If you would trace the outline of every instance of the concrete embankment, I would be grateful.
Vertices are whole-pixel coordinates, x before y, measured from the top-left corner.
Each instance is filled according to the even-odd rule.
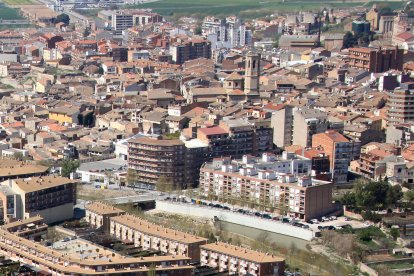
[[[243,214],[221,209],[208,207],[203,207],[195,205],[186,204],[157,200],[156,205],[157,210],[191,216],[201,217],[211,219],[215,217],[223,221],[241,225],[275,233],[289,236],[304,240],[310,241],[314,236],[314,232],[311,230],[298,227],[292,225],[271,220]]]

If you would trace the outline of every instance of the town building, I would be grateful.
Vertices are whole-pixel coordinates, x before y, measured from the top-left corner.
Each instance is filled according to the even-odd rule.
[[[270,208],[276,209],[278,213],[283,214],[285,212],[300,219],[308,220],[320,217],[333,211],[332,200],[332,182],[318,180],[308,177],[310,176],[312,164],[310,159],[297,157],[293,154],[286,153],[281,157],[264,153],[261,159],[252,156],[244,155],[242,160],[233,160],[229,157],[216,158],[211,162],[205,163],[200,172],[200,190],[203,195],[225,201],[238,200],[245,203],[249,202]]]
[[[186,257],[190,258],[192,262],[197,262],[200,258],[200,246],[207,243],[207,239],[196,236],[150,223],[137,217],[130,215],[121,215],[110,218],[110,234],[122,240],[128,240],[133,241],[135,246],[141,247],[145,250],[157,250],[169,255]]]
[[[67,220],[73,218],[74,206],[76,203],[76,189],[77,181],[66,178],[57,176],[41,176],[22,179],[10,179],[2,182],[0,188],[0,194],[2,199],[3,215],[3,220],[24,219],[34,216],[39,215],[43,217],[46,223],[52,223]]]
[[[398,70],[402,71],[403,67],[403,55],[404,49],[399,49],[397,45],[396,47],[365,48],[364,47],[354,48],[349,48],[349,65],[354,67],[369,71],[374,73],[385,72],[392,69]]]
[[[228,271],[230,274],[243,275],[247,274],[257,276],[280,276],[284,275],[284,265],[285,267],[284,259],[282,258],[265,253],[254,251],[250,249],[246,249],[220,242],[208,244],[201,246],[201,265],[208,266],[216,269],[220,272]]]
[[[388,91],[387,96],[388,94],[387,107],[388,105],[387,122],[388,125],[392,125],[406,123],[412,121],[414,118],[414,83],[402,83],[400,86],[392,91]]]
[[[342,183],[346,183],[348,179],[348,167],[351,161],[359,158],[360,148],[360,143],[356,141],[351,141],[341,134],[336,131],[331,130],[323,133],[319,133],[312,136],[312,147],[321,149],[329,156],[330,162],[330,170],[332,174],[332,178],[333,182],[337,185]]]
[[[125,211],[103,202],[94,201],[90,203],[85,206],[85,218],[86,222],[90,224],[93,227],[98,229],[102,228],[108,234],[110,230],[110,218],[115,216],[119,216],[125,214]]]
[[[24,264],[35,267],[39,270],[47,274],[58,275],[97,275],[104,274],[108,275],[131,274],[139,276],[146,276],[151,270],[153,265],[155,268],[155,272],[163,275],[182,276],[188,276],[193,275],[194,267],[189,264],[189,258],[185,257],[179,256],[126,257],[106,249],[102,247],[98,247],[91,243],[86,243],[78,244],[88,248],[95,248],[87,255],[81,253],[70,251],[71,254],[62,254],[62,250],[52,248],[30,239],[30,235],[22,236],[21,232],[45,231],[44,227],[36,217],[36,221],[29,219],[4,225],[0,229],[0,253],[13,261],[18,261]]]

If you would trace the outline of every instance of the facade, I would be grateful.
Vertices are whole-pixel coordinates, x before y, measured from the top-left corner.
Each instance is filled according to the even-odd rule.
[[[197,138],[208,145],[209,149],[209,159],[219,156],[230,156],[238,158],[246,154],[257,154],[271,150],[273,147],[272,140],[273,132],[269,121],[265,122],[249,121],[241,119],[227,118],[229,119],[224,120],[217,126],[202,128],[197,129]]]
[[[311,173],[312,161],[305,158],[295,158],[291,159],[287,158],[293,156],[286,154],[286,159],[279,159],[275,156],[271,154],[263,154],[262,159],[257,159],[252,156],[246,156],[240,161],[229,158],[216,158],[211,162],[205,163],[200,172],[200,190],[205,196],[214,197],[224,201],[233,200],[238,200],[274,208],[280,213],[286,212],[292,216],[302,219],[307,220],[320,217],[332,211],[332,183],[313,179],[307,176]]]
[[[304,108],[298,110],[294,112],[293,124],[292,141],[292,145],[299,145],[303,147],[308,147],[312,145],[312,138],[314,134],[325,132],[328,128],[328,123],[329,125],[327,114],[317,109],[312,109]]]
[[[240,19],[236,17],[229,17],[225,19],[221,19],[216,17],[209,16],[203,20],[202,29],[202,34],[208,38],[212,43],[212,48],[230,48],[243,47],[251,44],[252,40],[252,35],[251,31],[246,29],[246,26],[242,23]]]
[[[332,175],[333,182],[336,184],[339,184],[347,182],[348,171],[348,167],[353,158],[358,156],[360,149],[360,143],[353,141],[348,140],[346,137],[339,133],[331,130],[326,132],[313,135],[312,140],[312,147],[321,149],[329,156],[330,162],[330,168]]]
[[[349,48],[349,64],[350,66],[369,71],[369,72],[376,73],[385,72],[392,69],[402,71],[403,67],[403,56],[404,50],[397,47],[368,48],[360,47],[358,48]]]
[[[394,22],[395,16],[394,14],[384,14],[380,16],[379,25],[379,32],[383,34],[390,35],[392,34],[394,26]]]
[[[379,26],[379,12],[377,6],[374,4],[371,9],[367,12],[366,17],[366,21],[370,23],[371,31],[375,31],[378,30]]]
[[[406,123],[414,119],[414,83],[402,83],[399,88],[394,89],[394,90],[387,93],[388,96],[387,107],[388,105],[387,122],[388,125],[394,125],[399,124]]]
[[[20,222],[5,225],[0,228],[0,253],[13,261],[17,261],[24,264],[35,267],[40,271],[44,271],[52,275],[128,275],[147,276],[153,264],[155,267],[156,273],[161,275],[182,276],[188,276],[193,275],[194,267],[188,264],[189,260],[187,257],[175,256],[132,257],[125,257],[103,248],[97,248],[99,252],[89,254],[95,257],[86,257],[83,255],[62,254],[62,251],[51,248],[29,239],[21,235],[22,232],[33,232],[33,230],[38,230],[45,231],[44,226],[35,221],[28,219]]]
[[[218,242],[201,246],[201,265],[208,266],[216,269],[220,272],[228,271],[230,275],[243,275],[247,274],[255,276],[280,276],[284,275],[284,268],[285,264],[283,259],[279,257],[255,251],[234,246],[225,243]]]
[[[186,181],[186,148],[184,143],[179,140],[161,140],[145,137],[134,139],[130,139],[128,142],[128,164],[130,169],[136,171],[138,181],[150,185],[156,185],[160,179],[167,181],[172,185],[183,185]]]
[[[200,58],[204,58],[211,59],[211,42],[207,40],[201,39],[195,39],[190,39],[183,41],[173,43],[170,47],[170,53],[172,57],[172,61],[177,64],[182,64],[187,61]]]
[[[115,216],[119,216],[125,214],[125,211],[103,202],[96,202],[96,201],[86,205],[85,210],[85,220],[93,227],[98,229],[102,227],[106,233],[109,233],[110,227],[110,218]]]
[[[123,215],[110,218],[110,234],[120,239],[133,241],[135,246],[141,247],[145,250],[151,249],[160,251],[166,254],[176,256],[188,257],[194,262],[200,260],[200,246],[207,243],[207,239],[195,236],[153,224],[131,215]]]
[[[3,203],[3,208],[5,212],[3,216],[5,220],[14,219],[24,219],[39,215],[43,217],[46,223],[52,223],[67,220],[73,218],[73,209],[76,202],[76,186],[77,182],[68,178],[53,176],[44,176],[40,177],[35,177],[24,179],[10,179],[1,183],[1,190],[2,198],[7,197],[7,201]]]

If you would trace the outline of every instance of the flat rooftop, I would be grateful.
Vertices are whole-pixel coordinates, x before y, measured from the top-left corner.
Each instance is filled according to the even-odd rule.
[[[115,158],[113,159],[109,159],[100,161],[83,163],[80,166],[77,170],[78,171],[100,171],[111,170],[113,171],[122,170],[122,168],[127,166],[127,161],[125,160]]]
[[[21,190],[27,193],[42,190],[72,183],[76,183],[77,181],[68,178],[57,176],[45,176],[41,177],[33,177],[25,179],[16,179],[12,180],[13,184],[14,185],[18,186]],[[7,185],[9,181],[5,181],[2,185]]]
[[[9,166],[4,166],[0,167],[0,178],[5,177],[16,176],[32,174],[46,173],[47,172],[49,168],[45,166],[38,165],[32,164],[27,164],[19,163],[21,164],[16,164]]]

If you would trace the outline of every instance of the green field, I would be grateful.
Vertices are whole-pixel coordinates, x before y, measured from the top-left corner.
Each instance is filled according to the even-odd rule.
[[[8,5],[29,5],[34,3],[30,0],[2,0],[0,1]]]
[[[326,1],[316,0],[306,0],[291,1],[287,0],[283,3],[282,0],[210,0],[206,1],[196,0],[159,0],[159,1],[131,6],[126,7],[152,8],[154,11],[164,15],[172,16],[175,15],[191,15],[195,16],[214,15],[218,16],[235,15],[239,15],[243,17],[254,17],[269,14],[275,12],[289,12],[313,10],[319,10],[324,7],[353,7],[372,4],[362,0],[359,2],[350,2],[346,0],[330,0]],[[403,2],[387,2],[392,3],[393,7],[403,5]]]
[[[17,9],[11,8],[6,6],[2,3],[0,3],[0,18],[3,19],[8,20],[19,19],[23,19],[23,18],[19,13]]]

